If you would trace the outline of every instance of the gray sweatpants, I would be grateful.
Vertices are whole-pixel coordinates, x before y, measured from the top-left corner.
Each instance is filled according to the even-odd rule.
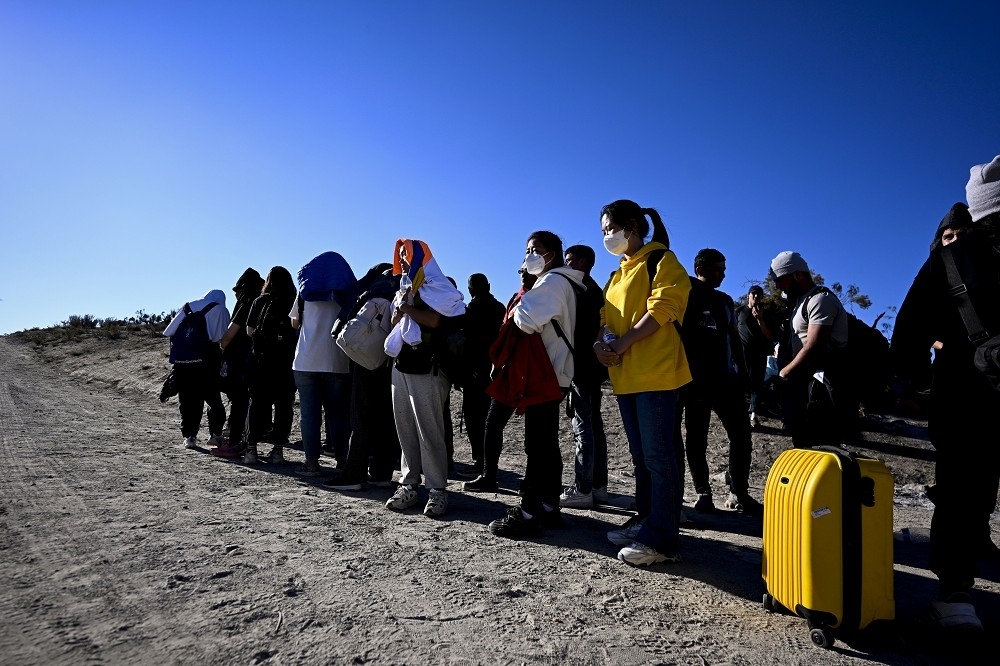
[[[400,467],[401,472],[400,485],[419,485],[422,472],[428,489],[444,489],[447,484],[447,452],[445,436],[444,414],[445,402],[450,390],[450,381],[442,374],[406,374],[392,368],[392,401],[396,428],[402,451]]]

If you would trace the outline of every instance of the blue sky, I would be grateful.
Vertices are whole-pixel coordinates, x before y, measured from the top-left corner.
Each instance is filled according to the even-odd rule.
[[[765,275],[770,259],[781,250],[797,249],[828,282],[857,283],[875,302],[864,319],[901,302],[943,214],[963,196],[969,168],[1000,154],[1000,4],[985,2],[435,2],[23,2],[0,2],[0,333],[56,323],[75,313],[118,317],[173,309],[215,287],[229,291],[245,267],[297,269],[317,253],[338,250],[359,274],[389,257],[397,237],[425,239],[444,270],[463,285],[471,272],[485,272],[502,301],[514,291],[527,235],[538,228],[557,232],[566,244],[587,243],[599,250],[595,277],[602,284],[618,262],[602,249],[598,215],[603,204],[624,197],[661,211],[675,252],[689,271],[698,248],[715,247],[727,255],[729,272],[722,289],[736,296]]]

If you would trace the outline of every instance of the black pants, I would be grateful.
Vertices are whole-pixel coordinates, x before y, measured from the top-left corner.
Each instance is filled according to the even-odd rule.
[[[559,500],[562,490],[562,460],[559,442],[559,411],[561,400],[531,406],[526,409],[524,415],[525,424],[524,443],[526,457],[525,470],[521,485],[522,507],[531,514],[543,509],[539,503],[545,503],[557,510],[559,506]]]
[[[291,430],[296,387],[290,361],[286,367],[283,363],[278,367],[264,363],[255,363],[251,376],[250,389],[249,428],[247,434],[247,445],[255,446],[260,442],[272,420],[273,408],[273,441],[280,444],[287,443]]]
[[[722,423],[729,440],[729,491],[739,496],[747,494],[752,453],[752,439],[750,425],[747,418],[743,389],[737,375],[732,375],[713,382],[695,381],[682,387],[675,424],[675,447],[679,475],[682,481],[684,476],[684,453],[686,448],[687,460],[697,494],[711,494],[707,458],[708,436],[711,414],[714,411]],[[681,414],[683,410],[685,438],[681,438]]]
[[[393,414],[391,391],[391,366],[387,364],[372,371],[352,363],[351,422],[352,432],[344,473],[353,478],[364,480],[367,474],[375,481],[391,480],[400,463],[401,451]]]
[[[222,389],[231,404],[228,418],[229,428],[229,441],[234,446],[238,446],[245,436],[247,429],[247,423],[250,401],[250,392],[245,367],[237,367],[236,363],[230,362],[227,369],[227,377],[222,380]]]
[[[226,416],[219,389],[219,367],[216,362],[186,365],[175,365],[173,370],[177,388],[180,409],[182,434],[185,438],[196,436],[199,431],[205,405],[208,406],[209,433],[217,435],[221,433],[226,420]]]
[[[463,389],[463,400],[462,409],[464,425],[469,439],[473,464],[482,471],[484,463],[484,456],[486,421],[492,399],[485,391],[485,386],[470,386]]]

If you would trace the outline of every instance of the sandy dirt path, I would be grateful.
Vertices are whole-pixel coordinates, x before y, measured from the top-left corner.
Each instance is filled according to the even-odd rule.
[[[605,401],[611,446],[611,504],[594,510],[567,510],[567,527],[528,543],[494,538],[485,525],[518,499],[513,489],[486,495],[463,494],[453,480],[449,513],[441,520],[383,509],[391,488],[337,494],[291,474],[302,453],[290,449],[289,464],[252,468],[181,448],[176,402],[157,403],[158,381],[167,370],[163,339],[134,337],[121,340],[82,340],[35,346],[0,337],[0,664],[745,664],[947,664],[952,648],[917,640],[908,625],[826,651],[812,645],[802,619],[762,611],[760,521],[729,512],[701,516],[682,535],[683,563],[640,570],[621,564],[603,534],[627,519],[632,487],[628,457],[612,400]],[[928,446],[918,425],[897,423],[889,432],[867,433],[865,446],[891,466],[897,482],[896,529],[909,528],[916,540],[897,544],[895,579],[898,615],[907,620],[918,615],[936,589],[927,567],[925,535],[931,512],[919,489],[933,477]],[[767,468],[788,440],[767,423],[755,436],[755,493],[760,496]],[[989,566],[977,597],[989,636],[997,636],[1000,619],[1000,574]],[[518,421],[509,425],[502,485],[514,489],[522,464]],[[564,480],[572,479],[570,432],[564,421]],[[713,444],[711,467],[721,475],[725,450]],[[468,440],[456,433],[456,458],[468,461]],[[994,539],[1000,535],[1000,523],[994,515]]]

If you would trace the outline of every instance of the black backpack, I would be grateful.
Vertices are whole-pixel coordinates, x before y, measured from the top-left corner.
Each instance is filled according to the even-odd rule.
[[[600,310],[595,313],[588,300],[586,286],[580,286],[566,275],[555,272],[569,282],[575,295],[575,320],[574,337],[571,344],[558,322],[553,319],[552,324],[558,336],[567,344],[574,359],[574,383],[587,385],[596,381],[601,382],[607,378],[607,370],[598,363],[592,347],[597,339],[600,323]]]
[[[216,306],[216,302],[211,302],[199,311],[192,311],[188,302],[183,305],[184,318],[178,328],[170,338],[169,362],[176,365],[190,365],[203,363],[209,359],[211,342],[207,333],[206,313]]]
[[[889,384],[892,373],[888,338],[881,332],[870,326],[845,309],[848,325],[848,341],[845,349],[840,353],[845,365],[842,370],[851,383],[855,398],[863,404],[867,411],[877,411],[885,407],[890,394]],[[823,292],[836,295],[825,287],[819,287],[803,301],[800,312],[802,317],[806,318],[806,306],[812,295]]]
[[[442,315],[439,327],[432,332],[433,365],[435,374],[438,370],[444,373],[454,386],[461,389],[471,386],[474,382],[475,364],[471,348],[467,343],[467,336],[464,330],[465,314],[452,317]]]
[[[291,321],[288,315],[288,308],[279,307],[271,296],[261,309],[252,338],[253,342],[253,353],[256,359],[272,359],[279,362],[286,360],[290,362],[293,357],[298,336],[298,331],[291,325]]]

